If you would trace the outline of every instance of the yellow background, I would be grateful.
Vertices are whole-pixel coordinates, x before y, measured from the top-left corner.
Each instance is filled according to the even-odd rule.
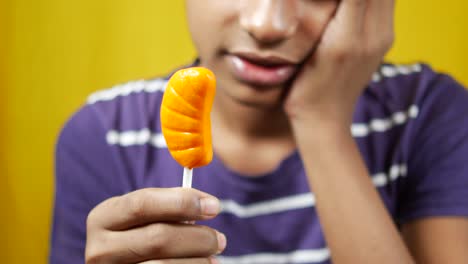
[[[186,29],[182,1],[144,0],[102,0],[98,1],[86,0],[73,1],[59,0],[0,0],[0,147],[0,258],[0,263],[46,263],[53,192],[53,149],[57,133],[67,117],[81,105],[90,92],[128,80],[154,76],[168,72],[173,67],[190,61],[195,54]],[[468,85],[468,20],[464,18],[468,9],[468,2],[461,0],[403,0],[397,2],[396,43],[388,58],[398,62],[427,61],[437,69],[449,72]]]

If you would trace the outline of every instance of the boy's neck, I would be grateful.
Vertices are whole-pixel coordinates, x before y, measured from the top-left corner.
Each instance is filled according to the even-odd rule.
[[[287,117],[281,107],[273,108],[265,108],[243,105],[241,103],[230,100],[222,100],[224,99],[219,97],[214,100],[213,106],[212,119],[213,130],[229,131],[238,138],[255,141],[258,140],[276,140],[292,138],[291,128]]]
[[[213,142],[213,146],[216,156],[231,170],[246,176],[264,175],[275,170],[281,162],[293,152],[296,147],[289,122],[281,107],[273,108],[265,108],[246,105],[220,94],[215,97],[213,105],[213,110],[211,116],[212,122]]]
[[[212,121],[213,143],[214,150],[218,158],[223,161],[224,165],[232,170],[247,176],[263,175],[274,170],[278,165],[283,160],[295,150],[295,144],[288,119],[280,107],[277,109],[269,109],[244,105],[229,98],[222,98],[222,96],[216,96],[214,102],[213,109],[211,117]]]

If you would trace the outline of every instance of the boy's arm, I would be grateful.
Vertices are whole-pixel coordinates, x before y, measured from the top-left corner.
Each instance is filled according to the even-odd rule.
[[[332,258],[334,263],[410,263],[414,262],[379,196],[366,168],[358,148],[351,134],[350,129],[355,102],[392,43],[393,39],[393,0],[342,0],[339,5],[334,18],[330,21],[314,54],[303,67],[302,71],[296,79],[286,100],[285,105],[310,184],[316,198],[316,208]]]
[[[349,131],[349,126],[337,127],[333,124],[319,123],[315,119],[308,122],[295,124],[296,137],[301,155],[305,166],[310,185],[313,189],[316,200],[316,207],[326,240],[331,252],[331,256],[334,263],[412,263],[413,261],[375,188],[367,171],[358,149]],[[321,128],[318,132],[315,128]]]
[[[413,221],[402,226],[402,233],[407,245],[415,258],[420,263],[434,264],[439,263],[465,263],[468,258],[468,253],[467,249],[468,243],[468,219],[457,217],[433,217]]]
[[[359,151],[349,129],[356,99],[368,82],[372,74],[391,45],[393,37],[393,0],[342,0],[336,14],[328,26],[313,56],[305,65],[293,84],[285,103],[285,109],[289,116],[299,150],[306,170],[310,185],[313,189],[317,202],[316,207],[327,242],[331,250],[334,263],[411,263],[415,261],[411,255],[372,183]],[[466,234],[460,233],[451,235],[445,231],[454,229],[456,225],[461,225],[462,230],[466,230],[466,221],[454,221],[447,219],[436,224],[432,221],[409,224],[404,227],[405,232],[410,238],[410,249],[432,242],[418,235],[420,230],[427,231],[428,226],[444,230],[445,238],[449,239],[456,235],[459,241],[466,240]],[[453,263],[467,258],[466,251],[451,249]],[[419,261],[421,255],[415,254]],[[444,249],[451,245],[447,242]]]
[[[412,262],[404,245],[365,168],[359,152],[352,138],[345,133],[335,132],[340,129],[329,129],[325,126],[316,123],[312,126],[322,128],[320,133],[302,127],[302,132],[296,136],[304,138],[299,145],[309,180],[317,201],[316,206],[327,242],[331,250],[334,263],[408,263]],[[454,207],[464,208],[464,214],[468,213],[467,168],[459,173],[465,175],[464,185],[447,188],[442,187],[426,191],[435,196],[449,192],[465,193],[465,197],[449,197],[445,196],[435,197],[436,201],[440,203],[439,208],[435,209],[434,202],[426,201],[413,209],[427,210],[402,225],[402,235],[416,263],[464,263],[468,258],[468,218],[456,217],[458,211]],[[425,200],[414,195],[413,199]]]

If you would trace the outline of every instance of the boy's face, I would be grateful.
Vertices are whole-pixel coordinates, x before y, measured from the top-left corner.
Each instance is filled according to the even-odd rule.
[[[282,96],[287,90],[288,84],[294,77],[303,61],[312,54],[320,38],[323,31],[336,10],[339,0],[190,0],[186,0],[187,13],[190,30],[202,65],[211,69],[217,76],[218,96],[227,97],[241,104],[259,107],[274,107],[279,105]]]

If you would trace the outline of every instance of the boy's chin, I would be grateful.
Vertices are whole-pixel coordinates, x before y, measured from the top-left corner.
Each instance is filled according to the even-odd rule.
[[[262,109],[268,110],[269,109],[277,109],[278,107],[282,107],[282,104],[285,91],[283,87],[269,87],[255,86],[247,84],[242,84],[237,91],[230,91],[230,97],[234,100],[239,104],[246,107]]]

